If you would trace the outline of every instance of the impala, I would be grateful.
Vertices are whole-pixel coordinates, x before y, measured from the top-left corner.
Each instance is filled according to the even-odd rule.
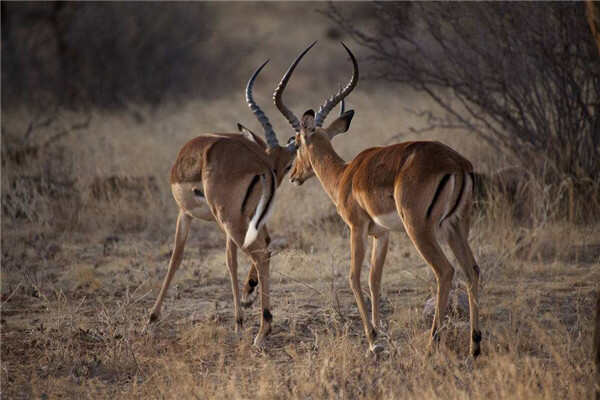
[[[276,189],[291,166],[296,153],[294,138],[284,147],[280,146],[269,120],[253,99],[252,89],[257,76],[266,64],[268,59],[254,73],[248,82],[246,90],[246,101],[264,129],[266,143],[247,128],[238,123],[240,134],[228,133],[203,135],[190,140],[181,149],[171,170],[170,180],[172,193],[179,207],[176,227],[174,248],[160,292],[150,314],[150,323],[158,320],[164,298],[174,275],[181,261],[192,218],[208,221],[216,221],[226,236],[226,262],[229,271],[234,302],[234,314],[237,332],[243,323],[240,304],[237,274],[237,249],[241,248],[251,259],[252,264],[244,290],[247,297],[259,282],[262,314],[259,331],[254,341],[255,346],[261,347],[265,337],[269,332],[272,316],[269,305],[269,254],[268,246],[270,239],[265,224],[273,206]],[[284,85],[277,88],[274,93],[274,100],[280,98]]]
[[[379,301],[382,270],[388,248],[389,232],[404,229],[420,254],[431,267],[437,279],[437,300],[435,314],[431,330],[430,347],[439,341],[441,324],[444,318],[454,270],[441,248],[441,243],[446,242],[455,254],[468,280],[467,288],[470,312],[470,352],[475,357],[479,356],[481,336],[478,319],[478,282],[480,272],[468,243],[473,192],[472,164],[449,147],[438,142],[409,142],[367,149],[347,163],[334,151],[330,141],[336,136],[348,130],[355,111],[347,111],[324,129],[322,125],[329,111],[352,91],[357,83],[359,74],[357,62],[351,51],[342,43],[351,58],[354,70],[350,82],[322,105],[316,115],[313,110],[305,111],[300,124],[301,128],[295,139],[299,149],[290,178],[293,183],[302,184],[306,179],[315,174],[351,231],[351,264],[349,278],[371,351],[378,352],[384,348],[376,340],[379,317]],[[372,314],[369,321],[361,289],[360,275],[369,236],[373,238],[369,283],[371,296]],[[298,63],[298,59],[290,66],[290,75]]]

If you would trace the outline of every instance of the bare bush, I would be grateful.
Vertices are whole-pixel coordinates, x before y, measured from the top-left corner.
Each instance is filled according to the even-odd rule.
[[[589,211],[589,199],[597,198],[600,193],[596,178],[600,173],[598,158],[600,146],[600,64],[593,39],[588,29],[581,29],[585,22],[585,9],[582,3],[524,4],[495,3],[491,4],[399,3],[382,3],[375,6],[379,22],[375,31],[369,33],[347,19],[340,7],[331,7],[327,14],[360,44],[370,50],[370,58],[377,66],[376,78],[404,84],[429,95],[446,113],[430,117],[431,126],[465,128],[475,133],[494,148],[510,155],[522,166],[549,180],[548,184],[560,185],[569,180]]]

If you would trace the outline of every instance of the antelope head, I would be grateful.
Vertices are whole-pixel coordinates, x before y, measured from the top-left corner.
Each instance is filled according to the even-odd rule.
[[[285,175],[291,168],[297,152],[295,137],[292,136],[285,146],[280,146],[276,135],[270,122],[267,117],[254,100],[252,93],[254,83],[257,77],[269,60],[267,60],[257,69],[248,81],[245,94],[247,103],[249,107],[263,127],[266,140],[266,144],[260,139],[250,130],[238,122],[238,130],[248,139],[260,145],[265,150],[269,157],[273,162],[274,171],[279,185]],[[279,88],[275,91],[274,96],[278,95]]]
[[[300,122],[294,115],[282,102],[281,97],[283,91],[296,66],[303,57],[317,42],[314,42],[298,56],[291,65],[278,86],[274,100],[278,108],[288,120],[296,132],[294,141],[299,150],[294,163],[290,179],[293,184],[300,185],[314,175],[309,156],[308,148],[312,142],[323,141],[330,142],[335,136],[348,130],[354,114],[354,110],[344,111],[344,98],[348,96],[357,84],[359,75],[357,62],[353,54],[343,42],[342,45],[348,53],[352,61],[354,70],[352,77],[348,84],[324,102],[316,114],[312,109],[306,110]],[[324,129],[322,126],[328,114],[338,103],[341,103],[340,116]]]

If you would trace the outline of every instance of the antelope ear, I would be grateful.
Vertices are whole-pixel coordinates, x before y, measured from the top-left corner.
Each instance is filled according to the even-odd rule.
[[[294,153],[294,155],[297,151],[299,142],[298,144],[296,137],[297,136],[292,136],[288,139],[287,143],[286,148],[290,153]]]
[[[237,127],[240,132],[244,137],[250,141],[260,145],[262,146],[262,142],[257,137],[254,133],[240,123],[237,123]]]
[[[332,139],[337,135],[348,131],[351,122],[354,115],[354,110],[350,110],[345,112],[339,117],[335,120],[325,129],[330,139]]]

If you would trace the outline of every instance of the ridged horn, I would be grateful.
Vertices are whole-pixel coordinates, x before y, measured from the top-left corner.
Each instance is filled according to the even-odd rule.
[[[247,104],[251,110],[255,115],[263,127],[265,135],[266,140],[269,147],[275,147],[279,145],[277,138],[272,126],[269,121],[267,117],[261,109],[255,102],[253,98],[252,91],[254,83],[257,77],[263,68],[270,60],[266,60],[254,73],[249,80],[247,84],[245,95]]]
[[[346,45],[341,41],[342,46],[346,49],[352,61],[354,70],[352,77],[349,83],[344,88],[334,95],[327,100],[325,102],[319,109],[315,118],[315,126],[321,127],[323,123],[329,112],[353,90],[356,85],[358,81],[359,75],[358,65],[355,57]]]
[[[275,104],[280,111],[286,118],[292,126],[297,133],[301,130],[300,123],[298,119],[283,103],[282,99],[282,95],[291,76],[295,68],[304,55],[318,42],[316,40],[302,52],[295,60],[290,66],[282,78],[279,84],[273,94],[273,99]]]

